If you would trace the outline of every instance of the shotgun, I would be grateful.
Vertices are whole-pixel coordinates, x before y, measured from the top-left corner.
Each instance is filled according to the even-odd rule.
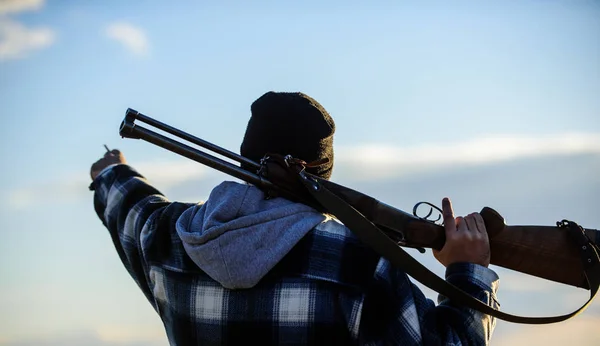
[[[579,227],[581,235],[574,241],[573,230],[565,226],[567,220],[557,222],[556,226],[508,225],[500,214],[490,207],[484,207],[480,213],[484,219],[490,240],[491,264],[552,281],[593,291],[590,302],[598,288],[596,283],[600,280],[600,276],[590,279],[588,267],[594,264],[594,275],[598,273],[597,267],[600,238],[600,231],[593,229],[584,229]],[[278,155],[267,156],[258,163],[142,114],[132,109],[128,109],[118,132],[124,138],[141,139],[257,186],[271,196],[279,196],[304,203],[326,213],[324,207],[314,199],[300,180],[294,178],[284,166],[289,166],[288,158]],[[434,209],[441,213],[438,207],[426,202],[420,202],[415,205],[411,214],[388,205],[356,190],[302,172],[334,194],[361,214],[399,246],[415,248],[424,253],[424,248],[441,249],[445,242],[444,226],[429,218]],[[136,124],[135,121],[143,122],[158,129],[255,169],[256,174],[239,166]],[[418,216],[418,208],[423,205],[431,207],[426,216]],[[535,322],[526,322],[522,323],[549,323],[559,321],[559,319]]]

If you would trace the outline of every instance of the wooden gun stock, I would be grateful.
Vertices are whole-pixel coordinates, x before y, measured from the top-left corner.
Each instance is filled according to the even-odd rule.
[[[548,226],[506,226],[501,232],[490,239],[491,250],[491,263],[500,266],[538,277],[582,288],[589,289],[589,285],[584,275],[581,251],[573,242],[566,229]],[[599,230],[585,229],[585,232],[589,239],[596,239]]]

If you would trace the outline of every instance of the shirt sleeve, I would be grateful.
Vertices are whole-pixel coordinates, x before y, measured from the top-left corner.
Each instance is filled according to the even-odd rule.
[[[365,322],[373,344],[390,345],[488,345],[495,327],[496,319],[490,316],[454,303],[441,295],[436,306],[434,301],[425,297],[422,291],[412,283],[404,272],[394,267],[385,259],[381,259],[375,278],[374,288],[369,292],[370,296],[365,299],[365,312],[369,317]],[[499,309],[499,304],[496,295],[499,279],[496,273],[490,269],[479,265],[468,263],[456,263],[447,267],[445,275],[446,280],[487,305]]]
[[[463,290],[492,308],[499,309],[500,305],[497,299],[497,292],[499,284],[499,277],[494,271],[486,267],[480,265],[469,263],[456,263],[449,266],[446,270],[445,277],[448,282]],[[459,337],[463,339],[468,339],[478,345],[485,345],[489,344],[494,329],[496,324],[496,318],[478,311],[455,304],[445,296],[439,294],[437,310],[441,311],[442,318],[447,318],[450,322],[457,318],[463,322],[456,324],[454,330]],[[428,306],[433,306],[431,301]]]
[[[421,312],[419,317],[423,328],[424,339],[429,338],[433,339],[434,343],[440,342],[449,345],[489,345],[497,319],[491,316],[455,303],[442,295],[438,295],[438,303],[437,307],[432,300],[426,299],[421,291],[413,285],[418,308]],[[497,299],[497,293],[499,282],[499,277],[493,270],[480,265],[469,263],[456,263],[446,267],[445,279],[449,282],[492,308],[499,309],[500,305]]]
[[[118,164],[107,168],[100,173],[92,183],[89,188],[94,191],[94,207],[98,216],[109,232],[117,253],[126,269],[146,296],[155,309],[157,308],[152,292],[150,283],[148,262],[146,258],[146,251],[151,245],[152,239],[160,219],[165,219],[165,213],[180,213],[185,209],[181,207],[173,208],[174,204],[183,205],[183,203],[172,203],[159,191],[148,183],[144,177],[133,168],[125,164]],[[176,215],[166,215],[171,219],[176,218]]]

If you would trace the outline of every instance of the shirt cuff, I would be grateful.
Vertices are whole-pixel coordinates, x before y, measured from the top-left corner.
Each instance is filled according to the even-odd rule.
[[[115,166],[119,164],[111,164],[106,167],[97,175],[96,179],[101,176],[105,173],[110,169]]]
[[[453,263],[447,267],[445,277],[447,281],[452,283],[467,282],[484,290],[490,291],[495,294],[497,291],[499,283],[499,277],[494,271],[481,265],[470,263]]]
[[[96,190],[98,183],[101,179],[104,176],[109,172],[115,167],[121,165],[125,165],[123,164],[110,164],[102,170],[100,172],[95,178],[89,186],[89,190],[93,191]]]

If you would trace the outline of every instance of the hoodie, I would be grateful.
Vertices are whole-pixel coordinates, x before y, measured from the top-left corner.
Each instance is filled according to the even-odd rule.
[[[177,220],[176,229],[186,252],[195,264],[214,280],[229,289],[241,289],[253,287],[313,228],[327,219],[325,215],[308,206],[281,198],[266,199],[264,193],[256,186],[225,181],[213,189],[207,202],[188,209]]]

